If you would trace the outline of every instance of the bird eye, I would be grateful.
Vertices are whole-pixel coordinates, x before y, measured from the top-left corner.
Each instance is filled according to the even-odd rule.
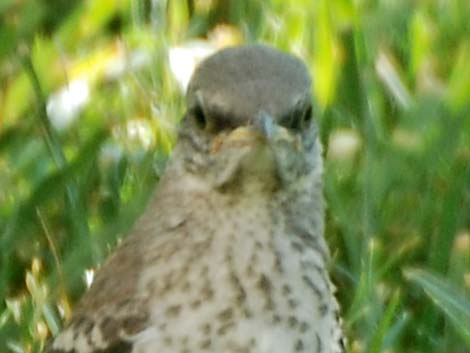
[[[206,128],[207,124],[207,120],[205,115],[200,105],[197,105],[194,110],[193,112],[193,116],[195,121],[199,128],[204,129]]]
[[[312,107],[310,104],[305,112],[304,112],[302,120],[303,126],[305,126],[309,124],[311,122],[312,118]]]
[[[296,130],[298,131],[303,129],[309,125],[312,119],[312,107],[310,104],[307,109],[302,111],[298,110],[299,111],[294,112],[290,119],[287,121],[289,121],[288,125],[292,130]]]

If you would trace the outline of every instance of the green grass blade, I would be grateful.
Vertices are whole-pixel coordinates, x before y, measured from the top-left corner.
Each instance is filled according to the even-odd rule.
[[[470,348],[470,298],[466,296],[456,287],[444,279],[427,271],[418,269],[409,269],[404,272],[406,278],[411,281],[420,286],[436,305],[445,315],[453,325],[458,333],[459,333]]]
[[[398,291],[396,291],[391,298],[391,299],[383,316],[378,325],[378,327],[373,337],[369,348],[368,353],[378,353],[382,352],[383,345],[387,335],[392,325],[393,319],[395,317],[400,300],[400,296]]]

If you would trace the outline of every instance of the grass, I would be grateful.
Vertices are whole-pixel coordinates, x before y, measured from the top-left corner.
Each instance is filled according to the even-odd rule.
[[[183,112],[183,99],[178,82],[172,74],[168,51],[195,38],[203,38],[204,45],[218,47],[228,43],[263,41],[303,57],[314,76],[316,109],[326,153],[325,193],[328,200],[327,236],[334,258],[333,273],[343,311],[350,352],[470,352],[470,65],[470,4],[465,0],[438,2],[324,0],[266,1],[66,1],[6,0],[0,6],[0,171],[0,352],[41,352],[47,338],[57,333],[86,286],[85,273],[91,274],[128,230],[142,209],[160,174],[173,143],[178,120]],[[77,88],[74,97],[83,97],[51,111],[50,103],[67,84]]]

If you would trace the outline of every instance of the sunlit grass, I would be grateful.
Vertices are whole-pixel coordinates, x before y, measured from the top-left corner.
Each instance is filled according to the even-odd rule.
[[[313,6],[310,1],[169,1],[139,1],[67,1],[67,9],[34,0],[17,2],[6,1],[0,8],[0,77],[2,84],[0,99],[0,352],[40,352],[47,338],[57,333],[85,288],[93,273],[131,226],[144,207],[173,146],[177,124],[183,113],[183,89],[191,70],[206,52],[240,42],[263,41],[303,57],[313,75],[317,118],[320,124],[326,159],[325,192],[328,200],[327,237],[335,262],[333,273],[342,307],[351,352],[470,352],[470,130],[469,1],[461,0],[439,2],[319,0]]]

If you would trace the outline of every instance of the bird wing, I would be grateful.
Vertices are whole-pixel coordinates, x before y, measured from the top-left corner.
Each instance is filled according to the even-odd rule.
[[[107,261],[97,272],[93,284],[78,304],[70,321],[61,333],[46,348],[45,353],[124,353],[131,352],[136,335],[147,331],[151,325],[149,322],[151,293],[141,287],[142,276],[146,276],[163,260],[167,250],[176,247],[185,233],[185,214],[176,212],[170,213],[172,207],[166,208],[159,206],[163,203],[170,203],[163,196],[154,199],[147,212],[139,219],[129,237],[122,242]],[[158,271],[153,270],[150,281],[157,279],[161,276]]]
[[[142,265],[140,256],[129,256],[130,252],[136,254],[140,242],[130,238],[119,248],[98,272],[92,286],[79,303],[70,321],[65,328],[46,350],[47,353],[91,353],[108,352],[123,353],[132,351],[132,342],[131,337],[146,327],[148,320],[148,313],[145,304],[145,298],[139,296],[136,285],[140,270]]]

